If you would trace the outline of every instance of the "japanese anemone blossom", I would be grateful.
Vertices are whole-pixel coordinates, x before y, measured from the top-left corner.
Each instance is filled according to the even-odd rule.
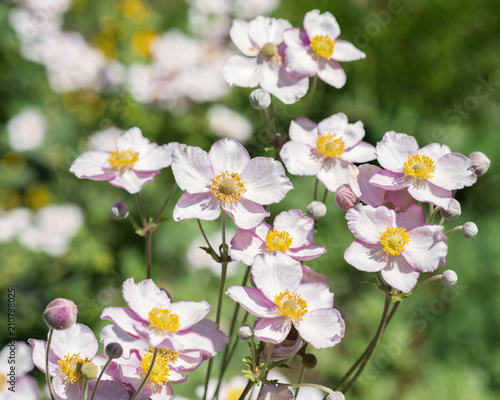
[[[237,141],[230,139],[221,139],[214,144],[208,153],[197,147],[179,145],[172,155],[172,168],[175,179],[180,188],[186,191],[179,200],[174,210],[173,216],[175,221],[194,218],[205,220],[215,220],[220,214],[220,208],[230,215],[238,227],[245,229],[253,228],[262,222],[269,213],[261,206],[281,201],[289,190],[293,187],[286,175],[282,164],[270,158],[258,157],[251,159],[246,149]]]
[[[277,215],[274,221],[274,227],[264,222],[250,230],[239,229],[231,241],[231,259],[240,261],[248,265],[252,265],[255,255],[263,253],[271,253],[278,251],[298,260],[309,260],[318,257],[326,252],[326,247],[313,244],[315,238],[314,229],[314,221],[310,218],[306,216],[299,210],[291,210]]]
[[[282,34],[286,45],[285,53],[287,62],[287,71],[304,76],[317,76],[326,83],[337,88],[343,87],[346,81],[346,74],[337,61],[352,61],[365,58],[365,54],[349,42],[337,39],[340,34],[340,28],[334,16],[328,12],[320,14],[319,10],[312,10],[305,15],[304,22],[304,30],[297,28],[288,29]]]
[[[118,328],[134,338],[139,339],[154,347],[164,347],[177,352],[200,351],[205,359],[215,354],[220,347],[227,343],[228,337],[217,329],[204,329],[203,318],[208,314],[210,306],[206,301],[196,302],[184,301],[172,302],[168,294],[156,286],[154,282],[150,279],[137,283],[132,278],[128,278],[123,285],[123,296],[130,308],[108,307],[103,310],[100,318],[111,320]]]
[[[293,326],[303,340],[309,342],[313,347],[318,348],[332,347],[340,341],[344,334],[345,325],[339,311],[333,308],[333,295],[326,284],[319,282],[312,282],[302,283],[303,271],[300,262],[278,252],[272,255],[266,253],[256,256],[252,269],[252,277],[256,288],[233,286],[228,289],[226,294],[241,305],[249,312],[259,317],[254,327],[255,337],[263,341],[276,344],[281,343],[286,339]]]
[[[325,186],[328,190],[334,192],[339,186],[348,182],[348,167],[354,163],[368,162],[375,159],[375,147],[361,140],[365,134],[363,125],[361,121],[349,125],[346,114],[339,113],[331,116],[317,124],[306,118],[299,118],[291,123],[289,132],[291,141],[285,143],[280,153],[288,172],[294,175],[315,175]]]
[[[410,292],[416,285],[420,272],[431,272],[444,265],[447,252],[446,236],[442,233],[443,226],[425,224],[425,213],[421,206],[414,204],[410,205],[406,211],[397,213],[393,210],[384,206],[374,207],[359,204],[345,213],[349,228],[357,239],[345,251],[344,257],[347,262],[359,270],[371,272],[380,271],[383,278],[389,285],[406,293]]]
[[[445,209],[449,207],[452,197],[452,191],[474,184],[477,178],[472,168],[472,161],[467,157],[458,153],[452,153],[448,146],[432,143],[420,149],[414,137],[401,133],[390,131],[385,134],[381,142],[377,143],[376,150],[378,162],[385,170],[378,172],[370,179],[370,183],[388,190],[398,190],[406,188],[411,196],[418,201],[432,203]]]
[[[135,127],[128,130],[118,137],[115,151],[107,151],[91,150],[84,153],[77,158],[70,168],[70,172],[74,173],[77,177],[95,180],[107,180],[113,185],[124,189],[133,194],[137,193],[142,189],[143,185],[154,180],[154,176],[158,174],[160,169],[170,166],[171,160],[171,154],[177,143],[171,143],[160,146],[143,137],[139,128]]]
[[[234,44],[244,55],[233,55],[225,63],[222,69],[223,78],[232,86],[249,87],[260,87],[275,96],[285,104],[293,104],[306,94],[308,89],[308,79],[285,70],[283,32],[293,26],[286,20],[260,16],[249,22],[239,19],[234,20],[230,32],[230,36]]]

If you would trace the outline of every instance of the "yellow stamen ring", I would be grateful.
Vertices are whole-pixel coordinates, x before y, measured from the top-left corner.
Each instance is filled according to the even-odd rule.
[[[337,138],[336,134],[326,134],[324,135],[319,135],[317,138],[317,143],[316,150],[325,158],[338,158],[344,153],[345,147],[345,143],[341,137]]]
[[[289,289],[287,289],[283,292],[281,292],[275,297],[274,302],[276,306],[277,313],[281,316],[285,316],[291,318],[295,322],[300,322],[303,316],[307,314],[307,303],[301,296],[296,293],[290,293]]]
[[[324,35],[320,36],[319,35],[310,39],[310,45],[315,54],[326,59],[330,59],[333,53],[334,49],[335,41],[331,39],[328,35]]]
[[[227,171],[223,171],[214,178],[211,178],[211,183],[210,188],[212,197],[216,197],[224,204],[230,203],[234,203],[240,199],[246,191],[245,184],[240,174],[236,173],[230,173]]]
[[[411,176],[416,179],[421,180],[432,178],[434,175],[435,170],[434,161],[430,157],[423,155],[418,154],[418,155],[408,156],[408,161],[403,165],[403,169],[405,173],[405,176]]]
[[[282,231],[272,230],[267,233],[265,241],[268,248],[271,252],[278,250],[281,252],[284,252],[289,250],[293,240],[287,231]]]
[[[384,251],[388,254],[394,255],[398,255],[403,252],[404,252],[410,240],[408,232],[405,228],[389,227],[384,232],[380,234],[380,242],[384,247]]]

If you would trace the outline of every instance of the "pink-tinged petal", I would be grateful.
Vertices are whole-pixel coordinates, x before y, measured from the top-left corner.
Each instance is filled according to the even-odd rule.
[[[291,389],[285,386],[274,383],[270,383],[263,386],[261,390],[259,395],[259,399],[264,400],[269,400],[273,399],[280,400],[291,400],[295,399],[294,395]]]
[[[93,332],[88,326],[78,323],[65,330],[54,330],[52,338],[51,350],[62,359],[69,351],[73,354],[80,353],[81,358],[92,358],[96,355],[98,348],[98,343]]]
[[[136,349],[143,351],[147,351],[148,345],[144,342],[133,337],[123,331],[113,324],[111,324],[106,326],[101,330],[100,335],[100,340],[105,347],[110,343],[116,342],[120,343],[123,349],[123,353],[122,357],[126,359],[130,357],[131,350]]]
[[[447,209],[451,201],[452,195],[452,191],[439,187],[428,181],[423,180],[421,181],[414,181],[412,185],[408,187],[408,193],[414,198],[419,201],[424,202],[428,202],[432,203],[437,206]]]
[[[141,171],[127,170],[118,174],[112,179],[110,181],[111,184],[117,187],[123,188],[132,194],[138,193],[142,188],[144,184],[154,181],[154,176],[158,174],[160,171],[143,172]]]
[[[265,222],[263,222],[256,227],[252,229],[252,230],[256,236],[263,240],[265,240],[266,237],[268,233],[272,228],[273,227]]]
[[[331,308],[326,308],[324,309],[318,309],[307,313],[300,322],[294,324],[303,340],[310,343],[314,347],[319,349],[333,346],[340,342],[340,341],[344,335],[345,328],[345,324],[338,310]]]
[[[241,174],[250,160],[249,152],[238,142],[235,140],[226,138],[217,141],[212,146],[208,154],[213,167],[214,174],[217,175],[224,171],[233,172]]]
[[[173,142],[159,147],[156,143],[149,145],[148,149],[139,155],[139,159],[134,165],[134,170],[139,171],[156,171],[167,167],[171,165],[171,158],[172,154],[176,147],[177,147],[178,143]]]
[[[406,293],[410,292],[416,286],[420,272],[416,270],[406,261],[402,255],[398,256],[393,256],[389,258],[387,265],[381,272],[383,278],[389,285]]]
[[[191,328],[191,326],[200,321],[207,315],[210,309],[210,304],[205,301],[198,302],[188,301],[181,301],[170,304],[170,311],[175,314],[179,316],[179,331]]]
[[[311,283],[300,284],[296,292],[299,295],[303,298],[307,304],[308,313],[316,309],[331,308],[333,307],[334,297],[333,293],[330,292],[328,286],[322,283],[318,282],[309,282]]]
[[[300,142],[305,144],[314,149],[317,145],[318,131],[318,124],[304,117],[301,117],[291,122],[289,130],[289,135],[291,140],[295,142]]]
[[[418,151],[419,154],[425,155],[429,157],[436,162],[438,160],[445,155],[451,153],[451,149],[446,145],[442,145],[437,143],[432,143],[430,144],[425,146]]]
[[[285,316],[273,318],[261,318],[255,325],[254,330],[254,334],[256,338],[265,342],[268,342],[276,344],[283,342],[285,340],[291,329],[292,324],[291,319]]]
[[[350,149],[345,151],[341,156],[343,160],[354,163],[361,163],[371,161],[376,158],[375,151],[375,147],[372,145],[361,140],[357,145]]]
[[[293,48],[299,48],[305,50],[309,50],[310,46],[310,42],[309,38],[307,34],[303,29],[297,28],[291,28],[284,31],[282,36],[284,41],[287,46],[287,49]]]
[[[329,284],[329,280],[327,276],[316,272],[309,267],[302,265],[303,276],[300,283],[301,284],[313,282],[319,282],[324,283],[327,287]]]
[[[345,130],[348,125],[348,120],[347,116],[343,113],[337,113],[321,121],[318,125],[318,130],[320,134],[332,134],[342,132]],[[364,135],[364,129],[361,123],[361,130],[358,129],[353,132],[356,137],[353,141],[353,144],[359,142]]]
[[[323,36],[327,35],[334,40],[340,35],[340,28],[334,16],[330,12],[326,12],[321,15],[319,10],[312,10],[305,15],[304,22],[304,28],[310,38],[313,38],[315,36]]]
[[[343,184],[348,183],[348,170],[350,163],[341,159],[325,159],[322,164],[322,169],[321,167],[316,176],[325,186],[329,191],[334,192]]]
[[[403,190],[390,191],[386,191],[384,197],[383,201],[389,202],[393,204],[397,208],[402,209],[406,209],[417,201],[408,193],[407,189],[401,189]]]
[[[291,73],[297,74],[298,75],[310,77],[316,75],[318,69],[318,65],[317,61],[313,58],[308,50],[304,48],[300,47],[288,47],[285,49],[286,63],[286,70]]]
[[[248,35],[248,22],[244,20],[240,19],[234,19],[229,32],[231,39],[240,52],[247,56],[253,57],[257,55],[259,50],[256,46],[256,44],[252,42]]]
[[[357,167],[353,165],[349,166],[348,176],[349,180],[349,184],[354,193],[360,200],[369,205],[376,206],[381,205],[384,200],[385,189],[379,187],[369,183],[370,178],[375,174],[381,170],[381,168],[377,166],[369,164],[364,164]]]
[[[352,61],[362,59],[366,57],[366,54],[357,48],[351,43],[343,40],[335,40],[334,50],[332,56],[334,60],[342,62],[347,61]]]
[[[230,86],[249,87],[257,87],[263,79],[264,75],[262,65],[258,63],[256,58],[249,58],[239,55],[233,55],[227,59],[222,68],[222,74],[224,79]]]
[[[214,344],[211,339],[194,331],[186,330],[164,338],[156,343],[151,342],[152,345],[156,347],[166,347],[177,352],[181,352],[202,351],[208,354],[215,354]]]
[[[81,179],[106,180],[112,179],[117,174],[109,171],[107,167],[110,165],[108,161],[109,156],[109,152],[98,151],[92,150],[93,151],[88,151],[82,154],[75,160],[70,168],[70,172],[71,172]]]
[[[133,278],[128,278],[123,284],[123,297],[131,309],[141,318],[146,321],[149,321],[149,314],[154,307],[162,307],[168,309],[171,303],[171,301],[167,293],[163,291],[150,279],[135,283]]]
[[[117,150],[132,150],[139,153],[147,152],[149,148],[150,144],[149,139],[143,137],[141,130],[136,127],[134,127],[121,134],[118,138],[116,142],[116,146]]]
[[[340,89],[345,85],[346,81],[346,75],[344,71],[340,65],[336,61],[332,60],[328,60],[321,58],[318,62],[319,69],[317,74],[320,79],[326,83],[336,88]]]
[[[435,165],[435,173],[434,177],[429,179],[432,184],[450,190],[462,189],[463,187],[472,185],[476,182],[477,177],[471,167],[471,160],[467,157],[458,153],[449,153],[440,158]]]
[[[259,47],[263,47],[268,42],[274,43],[277,45],[283,41],[283,31],[292,27],[289,21],[282,19],[278,19],[260,16],[249,22],[248,32],[249,36]]]
[[[174,208],[173,217],[175,221],[196,218],[204,220],[214,220],[218,218],[220,214],[220,201],[215,197],[211,196],[210,192],[205,193],[193,194],[185,193],[183,194]]]
[[[222,204],[223,209],[233,220],[233,221],[238,228],[247,229],[252,229],[261,223],[270,213],[265,210],[261,205],[246,199],[241,199],[234,203]]]
[[[253,288],[249,288],[240,286],[232,286],[227,289],[226,294],[232,299],[237,302],[250,313],[259,317],[267,317],[272,318],[275,314],[276,305],[263,294],[261,290]]]
[[[53,378],[52,382],[54,394],[58,400],[72,400],[81,399],[83,394],[83,386],[81,382],[73,383],[69,383],[67,379],[64,375],[57,375]]]
[[[255,234],[252,230],[239,229],[231,241],[231,246],[230,253],[232,260],[239,261],[247,265],[252,265],[255,256],[262,252],[262,247],[266,246],[264,241],[257,236]]]
[[[144,330],[148,323],[142,319],[133,311],[127,308],[113,307],[107,307],[102,311],[101,315],[101,319],[106,319],[111,321],[120,329],[129,335],[135,338],[139,337],[136,327],[143,326]]]
[[[32,357],[33,362],[35,366],[45,373],[46,369],[45,367],[46,363],[46,349],[47,343],[42,340],[29,339],[28,341],[33,348]],[[52,377],[59,371],[58,360],[64,357],[65,354],[58,356],[51,349],[49,359],[49,372]]]
[[[299,262],[276,250],[273,254],[264,253],[256,256],[252,268],[252,276],[255,284],[263,293],[267,298],[273,301],[276,296],[287,289],[291,292],[295,292],[301,281],[303,274],[302,268]]]
[[[115,400],[126,400],[130,398],[129,393],[125,386],[118,382],[113,380],[101,380],[98,385],[97,389],[95,393],[94,400],[107,400],[111,399]],[[95,383],[95,381],[89,383],[88,393],[92,393]],[[82,395],[80,392],[78,399],[82,399]],[[69,396],[68,395],[68,399],[77,399]]]
[[[206,337],[212,340],[214,349],[217,353],[223,350],[225,346],[229,343],[229,337],[222,332],[219,327],[215,322],[206,319],[197,323],[190,328],[190,330]],[[204,354],[204,359],[206,359],[206,352],[202,351]],[[211,355],[212,357],[215,353]]]
[[[297,209],[298,210],[292,210],[278,214],[274,221],[274,230],[281,231],[287,231],[293,240],[291,247],[296,248],[311,244],[315,240],[314,227],[314,221],[310,218],[304,215],[302,211]]]
[[[241,175],[245,183],[246,193],[245,191],[244,198],[250,201],[264,205],[279,202],[284,198],[287,192],[293,188],[293,186],[287,176],[281,163],[270,158],[264,157],[254,157],[245,167]]]
[[[299,75],[296,75],[286,71],[284,67],[277,68],[276,66],[268,67],[264,66],[263,71],[263,78],[260,84],[261,87],[276,97],[285,104],[293,104],[300,100],[308,91],[309,84],[309,80]]]
[[[152,400],[171,400],[173,397],[173,389],[170,384],[166,383],[168,384],[159,386],[159,389],[155,388],[149,397]]]
[[[182,145],[178,145],[175,149],[172,155],[172,170],[176,181],[179,187],[189,193],[200,193],[209,191],[210,179],[215,177],[211,162],[208,153],[197,147]]]
[[[394,172],[387,170],[383,170],[373,175],[369,181],[370,184],[383,188],[386,190],[398,190],[405,189],[410,186],[413,182],[413,178],[411,176],[405,177],[403,173]]]
[[[383,246],[379,244],[369,244],[356,240],[347,248],[344,254],[344,260],[358,270],[370,272],[376,272],[381,270],[387,265],[387,255],[383,249]]]
[[[297,260],[305,261],[316,258],[322,255],[327,251],[325,246],[319,245],[315,245],[310,245],[295,249],[290,249],[286,254]]]
[[[322,158],[318,156],[316,150],[308,145],[300,142],[291,141],[286,143],[285,143],[280,152],[280,156],[284,163],[289,173],[293,175],[307,176],[316,175],[321,167]]]
[[[377,144],[376,148],[377,158],[380,165],[384,168],[394,172],[403,172],[403,166],[408,160],[408,155],[416,153],[419,148],[415,138],[403,133],[398,133],[391,131],[385,134],[382,140]]]
[[[387,228],[395,225],[395,213],[387,208],[385,207],[378,207],[364,206],[360,204],[349,210],[346,214],[347,223],[349,228],[356,238],[368,243],[375,244],[379,243],[380,234],[386,230]]]
[[[410,240],[408,247],[404,250],[403,256],[412,267],[422,272],[431,272],[444,265],[447,252],[446,236],[442,232],[444,226],[427,225],[416,228],[409,232]]]
[[[404,228],[409,231],[425,224],[426,217],[423,208],[419,205],[414,204],[409,206],[407,210],[403,212],[396,213],[396,226]]]

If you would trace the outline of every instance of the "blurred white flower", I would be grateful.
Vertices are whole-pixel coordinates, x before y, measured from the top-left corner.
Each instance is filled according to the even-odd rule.
[[[280,5],[280,0],[235,0],[233,8],[234,12],[234,16],[239,17],[237,18],[252,19],[261,15],[263,16],[268,15]]]
[[[35,109],[26,109],[19,114],[12,118],[7,123],[7,131],[9,138],[9,143],[11,148],[16,151],[25,151],[35,149],[41,145],[45,136],[47,126],[45,117],[41,112]]]
[[[241,142],[246,141],[252,135],[253,129],[249,120],[234,111],[227,108],[221,105],[214,105],[209,108],[207,112],[210,126],[214,133],[219,136],[235,139]]]
[[[125,131],[114,126],[113,126],[101,131],[97,131],[91,134],[88,139],[89,149],[110,152],[116,150],[116,142],[118,137]]]
[[[6,243],[12,240],[30,224],[32,213],[29,209],[25,208],[16,208],[8,211],[0,210],[0,243]]]

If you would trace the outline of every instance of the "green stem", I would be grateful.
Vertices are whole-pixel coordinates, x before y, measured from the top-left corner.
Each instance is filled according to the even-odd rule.
[[[145,242],[145,251],[146,269],[146,273],[147,279],[151,279],[151,239],[152,231],[149,230],[148,226],[147,219],[141,198],[139,193],[137,193],[136,196],[138,207],[142,222],[143,226],[143,230]]]
[[[329,190],[325,188],[325,190],[322,202],[325,204],[326,204],[326,199],[329,191],[327,191]]]
[[[265,378],[267,374],[267,369],[269,365],[271,357],[272,352],[274,345],[273,343],[269,343],[267,347],[267,354],[264,366],[262,370],[260,372],[258,379],[261,380]]]
[[[428,223],[432,223],[433,220],[435,216],[440,210],[442,208],[438,207],[434,208],[430,207],[430,215],[428,219]]]
[[[420,284],[415,287],[412,291],[412,293],[413,293],[420,288],[429,283],[436,280],[441,280],[443,275],[441,274],[437,274],[439,275],[435,275],[429,278]]]
[[[46,366],[46,372],[45,372],[48,389],[51,400],[55,400],[55,396],[54,395],[51,381],[49,371],[49,360],[51,341],[52,341],[53,329],[49,327],[48,342],[47,340],[46,351],[46,363],[45,368]]]
[[[299,375],[297,380],[297,384],[299,385],[302,384],[306,368],[305,368],[303,364],[302,363],[299,371]],[[295,391],[295,398],[297,398],[299,391],[301,386],[297,386],[296,390]]]
[[[459,231],[463,229],[463,225],[459,225],[461,226],[458,226],[449,230],[449,231],[445,233],[445,236],[449,236],[448,235],[454,232]]]
[[[207,244],[207,245],[210,249],[212,253],[218,256],[218,253],[216,252],[215,251],[211,245],[206,235],[199,219],[197,219],[197,223],[201,232],[202,235],[204,239]]]
[[[315,93],[317,85],[318,77],[316,74],[313,79],[312,85],[311,89],[309,93],[308,99],[303,112],[302,117],[305,117],[307,113],[312,102],[313,97]]]
[[[147,373],[142,382],[140,386],[134,395],[130,400],[135,400],[146,384],[152,372],[153,368],[155,364],[158,348],[155,347],[152,359]]]
[[[238,400],[244,400],[246,396],[250,391],[252,388],[254,384],[255,383],[251,380],[248,380],[247,384],[243,391]]]
[[[154,219],[153,222],[155,224],[158,222],[165,209],[174,193],[178,186],[176,182],[175,181],[166,199],[158,213]]]
[[[142,200],[139,193],[137,193],[136,196],[137,201],[138,205],[139,212],[143,226],[144,230],[147,226],[147,220],[145,212],[143,205]]]
[[[90,400],[93,400],[97,389],[97,387],[105,371],[109,366],[111,363],[113,359],[110,357],[109,357],[106,363],[102,369],[96,381]]]
[[[278,124],[276,115],[273,101],[271,96],[271,102],[270,106],[272,119],[273,119],[274,131],[275,135],[278,131]]]
[[[83,385],[82,396],[82,400],[86,400],[87,396],[88,388],[88,379],[85,379],[84,377]]]
[[[318,190],[319,180],[320,179],[316,178],[314,189],[314,196],[313,200],[316,201],[317,199],[317,194]]]

